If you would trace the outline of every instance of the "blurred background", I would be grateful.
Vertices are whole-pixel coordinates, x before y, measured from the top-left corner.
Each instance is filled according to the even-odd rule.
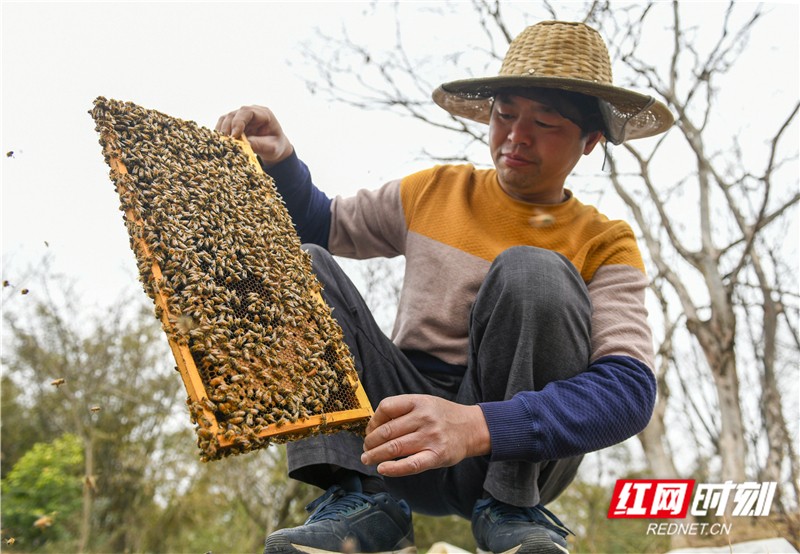
[[[303,506],[320,492],[287,480],[282,446],[202,465],[199,461],[181,384],[164,335],[138,282],[136,264],[89,111],[97,95],[130,101],[213,129],[218,117],[245,104],[270,106],[320,187],[331,196],[349,195],[440,162],[490,164],[484,127],[454,119],[433,104],[429,93],[444,81],[497,73],[509,41],[527,25],[546,19],[582,20],[598,28],[609,44],[617,84],[655,95],[675,112],[678,123],[666,136],[593,151],[566,186],[610,217],[629,220],[639,234],[651,281],[648,303],[655,335],[660,394],[651,426],[625,444],[589,455],[574,486],[552,508],[576,533],[572,545],[578,552],[662,552],[672,547],[781,536],[798,545],[798,435],[800,384],[798,321],[798,8],[794,3],[472,2],[2,3],[2,548],[22,552],[259,552],[268,531],[304,521]],[[733,536],[647,536],[646,521],[605,519],[615,478],[779,481],[770,518],[733,518]],[[342,262],[389,334],[403,271],[403,259]],[[455,518],[415,518],[419,551],[441,540],[475,551],[468,523]]]

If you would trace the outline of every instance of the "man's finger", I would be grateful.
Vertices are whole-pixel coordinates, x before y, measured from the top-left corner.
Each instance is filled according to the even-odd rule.
[[[230,130],[230,136],[237,139],[241,138],[243,132],[254,116],[254,111],[251,109],[242,109],[237,112],[232,119]]]
[[[403,437],[389,441],[371,450],[364,452],[361,457],[361,461],[366,465],[372,465],[381,463],[416,454],[424,447],[419,441],[419,437],[412,435],[407,435]]]
[[[387,422],[397,418],[411,411],[415,407],[413,402],[406,394],[401,396],[385,398],[379,405],[367,426],[366,433],[368,434]]]
[[[224,126],[225,120],[228,116],[226,113],[226,115],[220,116],[217,122],[214,130],[222,134],[227,134],[224,130]]]
[[[417,430],[419,426],[413,418],[404,416],[398,418],[392,419],[371,430],[367,430],[364,441],[364,450],[370,450],[388,441],[411,433]]]
[[[427,470],[439,467],[437,463],[437,459],[434,453],[430,451],[423,451],[399,460],[386,461],[377,466],[377,470],[379,474],[389,477],[399,477],[417,474]]]

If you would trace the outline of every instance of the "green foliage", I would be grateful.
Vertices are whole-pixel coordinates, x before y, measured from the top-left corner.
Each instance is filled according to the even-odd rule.
[[[80,508],[69,541],[60,543],[60,551],[142,551],[144,532],[158,512],[154,496],[155,484],[166,478],[166,469],[156,461],[172,433],[185,432],[189,422],[179,378],[175,373],[165,338],[150,306],[124,298],[116,305],[92,314],[62,281],[44,276],[38,297],[30,297],[4,312],[3,440],[2,449],[4,464],[20,459],[22,449],[30,442],[16,430],[33,428],[39,441],[51,441],[67,432],[78,437],[84,454],[78,482],[91,484],[91,494],[79,498]],[[11,442],[9,436],[23,440]],[[63,519],[65,510],[57,516]]]
[[[0,428],[2,436],[2,448],[0,455],[1,462],[0,467],[0,474],[4,479],[7,474],[20,458],[37,442],[45,442],[53,437],[53,433],[48,433],[43,429],[31,408],[20,401],[22,397],[22,392],[15,382],[5,374],[3,374],[0,389],[2,396],[0,400]]]
[[[75,515],[80,511],[83,482],[83,448],[79,438],[71,434],[66,434],[48,443],[37,443],[21,457],[2,482],[3,501],[2,506],[3,529],[14,537],[21,546],[39,546],[48,541],[70,538],[75,536]],[[39,518],[50,518],[51,525],[34,526]]]

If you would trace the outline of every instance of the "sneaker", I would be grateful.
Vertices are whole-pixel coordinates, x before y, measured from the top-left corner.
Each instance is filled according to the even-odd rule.
[[[561,554],[568,553],[566,539],[567,535],[572,533],[559,519],[541,505],[530,508],[521,508],[502,503],[492,498],[477,501],[472,516],[472,528],[479,554],[539,554]]]
[[[347,492],[338,485],[333,485],[326,493],[305,508],[311,515],[300,527],[278,530],[266,539],[264,554],[312,553],[316,554],[339,553],[394,553],[415,554],[411,511],[405,501],[397,501],[385,492],[372,495],[355,492]]]

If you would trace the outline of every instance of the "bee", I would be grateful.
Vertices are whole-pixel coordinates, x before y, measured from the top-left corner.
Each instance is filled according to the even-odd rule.
[[[237,446],[241,447],[242,451],[245,451],[251,448],[251,442],[248,440],[244,438],[237,437],[235,440]]]
[[[215,411],[217,409],[217,405],[207,398],[202,398],[202,402],[205,407],[206,408],[211,411]]]
[[[213,438],[213,434],[209,429],[203,428],[202,427],[197,429],[197,433],[200,438],[204,439],[209,440]]]
[[[58,378],[52,381],[51,380],[51,385],[52,385],[58,388],[59,387],[65,383],[65,379],[63,378]]]
[[[9,281],[8,280],[4,280],[3,283],[3,287],[7,287],[11,285]]]
[[[27,295],[29,293],[29,289],[25,288],[24,288],[19,292],[23,295]]]
[[[48,515],[43,515],[36,520],[33,524],[33,526],[42,529],[49,527],[53,525],[54,521],[53,517]]]
[[[14,537],[10,537],[6,539],[5,538],[5,543],[10,546],[14,544],[15,544],[16,540]]]
[[[96,413],[100,411],[101,409],[100,407],[95,405],[95,406],[90,407],[90,411],[93,413]]]
[[[84,480],[85,483],[89,489],[96,492],[97,489],[96,484],[96,477],[93,475],[87,475]]]
[[[533,227],[540,228],[552,226],[555,222],[555,217],[551,214],[540,212],[529,218],[529,224]]]

